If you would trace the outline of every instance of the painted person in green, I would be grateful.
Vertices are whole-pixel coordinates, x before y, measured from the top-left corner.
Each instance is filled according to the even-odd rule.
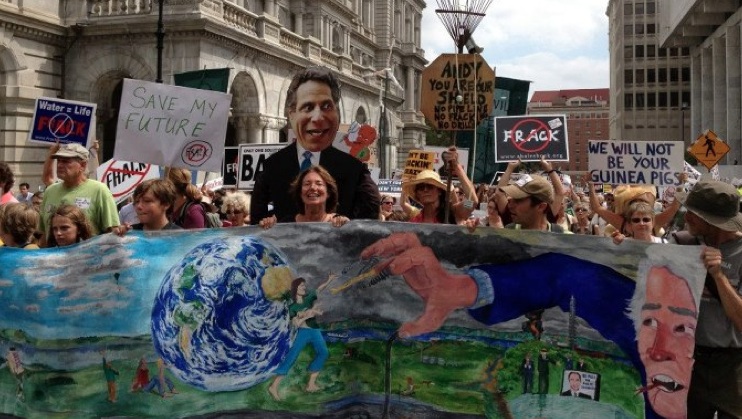
[[[324,313],[315,304],[317,300],[317,293],[327,286],[336,276],[330,275],[329,279],[314,290],[308,289],[304,278],[299,277],[293,280],[291,286],[291,302],[289,306],[289,313],[293,326],[297,328],[297,333],[286,357],[276,371],[276,376],[269,388],[269,392],[275,400],[282,400],[278,391],[281,382],[295,362],[303,349],[308,345],[312,345],[315,355],[308,368],[310,375],[305,391],[310,392],[316,392],[322,389],[315,382],[329,355],[326,344],[314,318]]]

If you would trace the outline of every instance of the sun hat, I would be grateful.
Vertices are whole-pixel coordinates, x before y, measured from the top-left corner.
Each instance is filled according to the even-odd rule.
[[[656,199],[656,188],[652,185],[620,185],[614,189],[614,204],[615,212],[621,214],[625,214],[632,202],[638,200],[644,201],[651,205],[653,205]],[[644,194],[651,194],[652,197],[651,201],[644,199]]]
[[[55,159],[60,157],[67,158],[76,158],[80,159],[84,161],[88,161],[89,151],[83,146],[79,144],[75,143],[70,143],[68,144],[63,144],[57,152],[51,156]]]
[[[525,175],[513,183],[502,188],[503,192],[514,199],[520,199],[532,196],[543,202],[551,204],[554,199],[554,190],[550,181],[544,177],[540,176],[535,176]]]
[[[442,182],[439,174],[435,171],[427,169],[418,173],[415,178],[402,183],[403,190],[408,197],[415,197],[415,187],[419,184],[423,183],[432,185],[444,191],[446,190],[446,185]]]
[[[711,180],[703,180],[697,182],[685,199],[684,204],[688,211],[693,213],[710,224],[724,231],[742,231],[742,215],[739,211],[739,205],[740,197],[736,189],[733,185],[724,182]]]

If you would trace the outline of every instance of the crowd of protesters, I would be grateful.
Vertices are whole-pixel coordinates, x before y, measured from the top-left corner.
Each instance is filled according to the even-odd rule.
[[[52,145],[43,167],[44,192],[31,193],[31,185],[23,181],[14,195],[15,176],[7,163],[0,162],[0,245],[28,249],[73,245],[99,234],[126,235],[131,230],[155,231],[257,225],[268,229],[279,223],[304,222],[326,222],[340,228],[353,219],[419,223],[456,224],[474,231],[478,228],[503,228],[610,237],[619,249],[626,240],[685,244],[674,233],[686,227],[695,244],[706,244],[701,257],[719,296],[714,302],[702,300],[697,340],[697,357],[689,401],[689,412],[715,411],[742,416],[741,395],[732,385],[742,382],[742,304],[740,285],[742,273],[742,216],[739,211],[739,193],[730,183],[702,180],[679,188],[675,199],[659,202],[653,185],[611,185],[610,191],[599,193],[587,175],[582,188],[565,187],[558,171],[546,160],[539,162],[539,170],[528,174],[520,161],[511,162],[496,185],[473,184],[460,163],[455,146],[444,152],[444,172],[459,180],[442,179],[439,171],[424,170],[403,181],[400,197],[380,193],[365,164],[331,146],[339,128],[340,85],[328,69],[313,67],[300,71],[290,83],[285,108],[296,141],[268,158],[251,194],[226,188],[214,191],[193,184],[189,170],[170,167],[162,179],[147,180],[138,185],[129,201],[118,206],[107,186],[93,178],[97,164],[97,142],[91,150],[77,144]],[[730,370],[736,371],[726,380],[709,381]],[[685,200],[683,187],[691,190]],[[681,204],[688,210],[680,217]],[[712,361],[722,355],[725,362]]]

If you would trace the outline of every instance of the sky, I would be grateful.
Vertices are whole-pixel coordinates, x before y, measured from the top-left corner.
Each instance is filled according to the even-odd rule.
[[[486,15],[472,34],[476,44],[484,48],[482,55],[489,65],[496,68],[496,75],[506,77],[532,81],[529,97],[537,90],[552,90],[609,87],[608,18],[605,14],[608,0],[494,0],[486,11]],[[456,52],[455,44],[435,10],[439,8],[439,4],[450,4],[452,0],[428,0],[423,15],[421,40],[426,59],[430,62],[441,54]],[[466,4],[467,0],[461,0],[461,4]],[[482,3],[477,0],[468,3]]]

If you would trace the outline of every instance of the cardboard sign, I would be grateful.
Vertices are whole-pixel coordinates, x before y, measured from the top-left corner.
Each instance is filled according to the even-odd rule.
[[[495,162],[506,162],[515,161],[519,159],[524,162],[535,161],[540,161],[542,157],[549,161],[569,161],[568,140],[567,128],[565,115],[532,115],[528,116],[504,117],[494,118],[495,146]]]
[[[181,87],[155,83],[141,80],[124,79],[117,130],[117,139],[114,154],[114,158],[122,160],[144,160],[150,163],[193,170],[221,172],[225,136],[231,99],[231,95],[213,91]]]
[[[444,131],[473,130],[484,119],[492,113],[495,87],[495,72],[479,54],[442,54],[437,58],[422,72],[421,101],[421,111],[435,129]]]
[[[238,158],[239,154],[239,147],[225,147],[224,153],[222,173],[223,181],[223,186],[230,187],[236,187],[237,183],[239,160]]]
[[[96,110],[96,104],[69,100],[42,97],[36,99],[33,119],[28,139],[31,142],[48,145],[58,142],[63,144],[76,143],[88,148],[91,142],[91,135],[94,131],[95,116]]]
[[[272,154],[286,146],[286,144],[243,144],[239,145],[238,168],[237,188],[241,190],[253,190],[257,175],[263,171],[265,160]]]
[[[434,167],[435,153],[431,151],[421,150],[410,150],[405,164],[405,168],[401,178],[403,182],[407,180],[414,179],[417,174],[423,170],[429,169],[433,171]]]
[[[588,165],[592,181],[610,184],[646,184],[658,186],[679,185],[680,181],[676,174],[683,171],[684,153],[683,143],[670,141],[660,142],[601,141],[591,140],[588,145]]]
[[[423,149],[426,151],[433,151],[435,155],[433,166],[433,170],[437,171],[440,175],[444,173],[440,170],[444,165],[444,161],[442,157],[442,153],[448,149],[447,147],[439,147],[427,146]],[[464,167],[464,171],[468,173],[468,169],[469,151],[467,148],[457,148],[458,158],[459,163]]]
[[[730,147],[724,142],[712,131],[708,130],[704,134],[700,135],[691,147],[690,151],[695,158],[703,165],[710,170],[730,151]]]
[[[160,177],[160,171],[158,166],[145,163],[131,162],[111,159],[100,165],[97,169],[97,174],[98,180],[106,185],[112,193],[116,202],[120,202],[130,195],[139,184],[148,179],[155,179]]]

